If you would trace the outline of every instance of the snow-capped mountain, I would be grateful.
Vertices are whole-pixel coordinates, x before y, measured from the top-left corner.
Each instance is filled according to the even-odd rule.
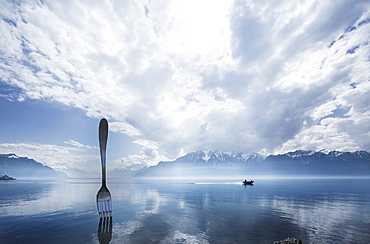
[[[314,162],[318,162],[323,160],[327,162],[332,161],[346,161],[350,162],[355,163],[359,161],[370,162],[370,153],[363,151],[348,152],[332,151],[327,152],[321,151],[316,151],[310,150],[306,151],[302,150],[296,150],[296,151],[283,154],[275,155],[271,155],[266,158],[267,161],[275,160],[282,161],[306,161],[307,163]]]
[[[67,175],[61,172],[56,171],[50,167],[44,165],[26,157],[19,157],[15,154],[0,154],[0,175],[7,175],[15,177],[26,178],[33,178],[52,177],[54,178],[67,177]]]
[[[370,176],[370,153],[365,151],[347,152],[332,151],[328,152],[323,151],[303,150],[299,150],[282,154],[265,156],[255,153],[249,154],[230,152],[210,151],[198,151],[189,153],[173,161],[160,162],[155,166],[150,167],[144,171],[136,175],[136,177],[219,177],[225,177],[235,175],[267,175],[312,176],[339,176],[352,175]]]
[[[135,175],[135,177],[206,177],[220,175],[232,175],[240,173],[246,169],[252,167],[260,163],[265,159],[262,155],[255,153],[249,154],[230,152],[223,152],[210,150],[212,151],[198,151],[189,153],[172,161],[159,162],[156,166],[152,166],[146,169],[146,170]]]
[[[263,155],[255,153],[250,154],[230,152],[223,152],[210,150],[206,152],[204,151],[198,151],[186,154],[186,155],[175,160],[175,162],[182,163],[203,163],[217,165],[227,164],[231,166],[246,165],[253,165],[258,163],[264,160]]]

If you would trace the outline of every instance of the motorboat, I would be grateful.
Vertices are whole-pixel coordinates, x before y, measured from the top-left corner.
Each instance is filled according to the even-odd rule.
[[[249,181],[245,180],[242,182],[244,185],[253,185],[254,181],[252,180]]]

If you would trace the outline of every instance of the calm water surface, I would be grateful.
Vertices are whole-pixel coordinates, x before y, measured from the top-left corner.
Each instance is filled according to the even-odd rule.
[[[292,236],[301,240],[305,243],[370,243],[370,179],[331,179],[309,180],[256,180],[254,186],[243,186],[240,181],[177,182],[171,181],[132,181],[112,180],[107,182],[113,198],[113,215],[111,239],[110,243],[269,243]],[[111,233],[98,234],[99,222],[95,201],[96,194],[100,187],[100,179],[71,179],[65,182],[28,180],[4,181],[0,182],[0,243],[98,243],[102,236],[108,237]]]

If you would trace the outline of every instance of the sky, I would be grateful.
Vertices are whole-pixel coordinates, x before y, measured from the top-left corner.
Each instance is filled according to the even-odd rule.
[[[108,169],[154,165],[163,160],[172,160],[189,152],[212,150],[250,153],[275,154],[298,150],[336,150],[341,151],[370,150],[370,2],[366,0],[346,0],[330,1],[308,0],[299,1],[291,0],[268,1],[264,0],[229,1],[193,0],[183,1],[177,0],[139,1],[87,0],[28,0],[16,1],[0,0],[0,153],[12,153],[31,158],[59,170],[73,168],[91,171],[101,169],[98,145],[98,125],[101,118],[107,118],[109,125],[107,160]]]

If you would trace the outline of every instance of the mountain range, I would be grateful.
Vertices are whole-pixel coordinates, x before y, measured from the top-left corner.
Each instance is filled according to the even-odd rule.
[[[207,152],[199,151],[190,153],[173,161],[164,161],[160,162],[155,166],[151,166],[144,171],[136,174],[135,177],[160,178],[158,177],[171,178],[195,178],[200,177],[225,178],[235,176],[320,176],[370,176],[370,153],[365,151],[347,152],[331,151],[329,152],[308,150],[310,151],[299,150],[282,154],[265,156],[255,153],[249,154],[220,152],[211,150]]]
[[[50,167],[44,165],[40,163],[35,161],[34,159],[30,159],[26,157],[20,157],[15,154],[0,154],[0,175],[6,175],[14,177],[27,178],[63,178],[68,176],[65,173],[59,172]]]
[[[299,150],[283,154],[264,156],[260,154],[256,153],[249,154],[241,153],[213,151],[198,151],[189,153],[172,161],[162,161],[154,166],[137,169],[115,169],[109,172],[107,176],[114,178],[128,178],[132,177],[143,178],[220,178],[236,177],[273,176],[288,176],[292,177],[307,176],[370,176],[370,153],[365,151],[346,152],[332,151],[328,152],[322,151],[310,151]],[[84,171],[77,169],[71,169],[64,172],[60,172],[26,157],[19,157],[15,154],[0,154],[0,175],[6,175],[23,178],[40,178],[51,177],[55,178],[76,177],[86,177],[90,175]]]

